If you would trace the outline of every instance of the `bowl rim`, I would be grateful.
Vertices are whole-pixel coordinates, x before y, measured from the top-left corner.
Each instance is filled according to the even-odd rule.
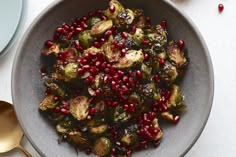
[[[205,52],[206,58],[208,64],[209,70],[209,74],[210,82],[209,86],[210,90],[209,97],[206,103],[210,105],[208,109],[207,114],[197,133],[193,139],[189,141],[188,147],[186,147],[184,151],[180,154],[180,156],[184,156],[193,146],[199,138],[203,131],[209,118],[211,112],[214,96],[214,75],[213,66],[209,51],[206,44],[204,39],[194,22],[191,19],[185,12],[178,9],[176,5],[172,2],[161,0],[163,2],[170,6],[173,10],[179,13],[193,29],[193,32],[199,37],[201,45],[202,45]],[[43,17],[52,9],[57,8],[55,7],[64,1],[62,0],[58,0],[53,2],[39,13],[29,26],[25,33],[24,34],[21,40],[22,42],[18,45],[18,49],[15,55],[11,74],[11,91],[13,104],[17,111],[17,106],[16,98],[14,90],[16,86],[14,79],[16,76],[16,72],[17,66],[20,62],[20,57],[19,57],[22,51],[23,47],[26,43],[26,41],[28,34],[30,34],[32,30]],[[31,137],[24,124],[18,112],[17,112],[16,113],[17,117],[26,137],[38,153],[43,156],[46,156]]]

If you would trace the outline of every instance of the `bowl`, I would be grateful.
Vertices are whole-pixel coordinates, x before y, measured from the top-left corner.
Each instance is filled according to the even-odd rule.
[[[90,0],[71,0],[69,1],[57,1],[44,10],[34,21],[23,37],[15,57],[12,74],[12,95],[18,119],[27,137],[36,150],[43,156],[56,157],[74,157],[78,156],[73,147],[66,143],[58,144],[58,135],[48,120],[41,115],[38,110],[38,106],[44,95],[44,88],[39,71],[41,67],[41,62],[40,58],[42,49],[45,41],[52,38],[55,29],[64,22],[71,22],[78,16],[86,15],[89,11],[96,10],[100,8],[105,9],[109,5],[107,0],[102,1]],[[129,7],[142,8],[147,16],[151,17],[153,23],[158,23],[164,19],[168,21],[168,39],[184,39],[190,60],[190,63],[185,76],[181,84],[181,88],[185,96],[185,102],[187,106],[187,110],[181,118],[180,122],[176,125],[163,125],[164,136],[160,145],[157,149],[150,149],[133,154],[137,157],[145,156],[150,157],[158,156],[163,157],[183,156],[194,144],[200,135],[207,121],[211,108],[212,104],[214,83],[213,78],[213,70],[211,61],[207,47],[201,35],[196,27],[186,15],[179,10],[170,2],[162,0],[138,0],[134,1],[126,0],[121,0],[125,7]],[[83,153],[79,153],[79,156],[83,157],[87,156]]]

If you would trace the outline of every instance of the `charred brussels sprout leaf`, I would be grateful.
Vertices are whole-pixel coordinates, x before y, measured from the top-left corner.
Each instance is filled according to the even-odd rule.
[[[140,45],[142,41],[144,38],[144,33],[142,29],[141,28],[137,28],[135,32],[132,37],[135,42],[136,42],[136,44]]]
[[[133,66],[136,63],[142,63],[144,59],[144,57],[142,51],[138,50],[139,51],[135,50],[131,50],[127,51],[127,52],[124,57],[120,58],[119,62],[114,64],[115,67],[120,69],[124,68],[128,68]]]
[[[178,73],[176,67],[174,66],[170,63],[166,61],[164,67],[163,65],[163,70],[162,68],[160,76],[162,80],[170,82],[174,82],[176,79],[178,75]]]
[[[101,21],[95,24],[91,29],[91,34],[97,36],[95,35],[99,35],[103,34],[106,30],[110,29],[113,25],[113,24],[112,20],[108,20],[104,21]]]
[[[85,96],[79,96],[75,98],[70,100],[70,112],[73,116],[75,118],[80,121],[81,120],[87,119],[86,118],[88,114],[88,109],[89,105],[88,98]]]
[[[69,133],[69,137],[71,142],[75,145],[79,147],[85,147],[88,143],[88,142],[84,136],[83,136],[81,132],[77,131],[72,131],[70,132]]]
[[[53,92],[53,94],[57,95],[63,98],[67,95],[66,94],[64,90],[63,91],[63,87],[62,89],[59,85],[56,85],[58,84],[51,82],[46,83],[48,82],[45,83],[48,88]]]
[[[89,19],[88,22],[89,27],[92,27],[96,24],[102,20],[98,17],[93,17]]]
[[[104,137],[100,137],[102,138],[97,139],[94,144],[93,151],[98,157],[103,157],[107,155],[108,155],[109,151],[110,153],[111,147],[111,142],[108,138]]]
[[[67,133],[68,131],[68,129],[59,124],[56,126],[56,129],[59,134],[60,133]]]
[[[46,111],[50,109],[54,109],[56,107],[57,103],[57,102],[54,101],[54,95],[50,95],[46,97],[45,97],[41,103],[40,102],[39,109],[42,111]]]
[[[79,42],[84,48],[88,48],[92,45],[93,41],[93,36],[92,38],[91,31],[89,30],[88,30],[81,32],[79,35]]]
[[[151,67],[146,65],[146,64],[143,63],[141,66],[141,70],[143,74],[145,79],[150,79],[152,68]]]
[[[175,85],[172,85],[171,89],[171,93],[170,97],[167,102],[167,107],[169,108],[173,108],[178,107],[184,105],[184,98],[182,92],[180,90],[179,86]]]
[[[77,78],[78,74],[77,71],[78,65],[75,63],[70,63],[66,65],[64,69],[65,81],[68,82],[66,81],[71,81],[73,79]]]
[[[60,49],[59,44],[54,44],[49,48],[47,48],[42,51],[42,54],[47,56],[51,54],[54,54],[56,57],[60,51]]]

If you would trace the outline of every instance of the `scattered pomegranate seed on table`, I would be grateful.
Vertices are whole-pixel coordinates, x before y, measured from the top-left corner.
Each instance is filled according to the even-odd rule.
[[[218,7],[219,12],[221,13],[224,9],[224,5],[223,4],[219,4]]]

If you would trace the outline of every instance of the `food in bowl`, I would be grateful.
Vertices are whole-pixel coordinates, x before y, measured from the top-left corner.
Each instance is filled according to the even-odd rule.
[[[105,156],[131,156],[133,151],[145,149],[150,146],[158,146],[163,135],[163,132],[158,122],[164,120],[175,123],[179,121],[180,115],[185,108],[184,101],[184,97],[177,82],[184,76],[185,70],[188,64],[188,60],[185,53],[183,40],[176,41],[167,39],[166,21],[162,21],[160,25],[151,25],[151,19],[145,15],[141,9],[127,9],[120,3],[116,0],[111,0],[108,9],[88,13],[88,15],[77,19],[70,25],[63,23],[61,27],[57,28],[53,39],[45,42],[45,47],[42,53],[43,66],[41,74],[46,86],[45,97],[39,105],[39,110],[48,115],[53,122],[60,137],[59,141],[67,141],[73,144],[77,148],[85,151],[88,155],[92,152],[100,157]]]

